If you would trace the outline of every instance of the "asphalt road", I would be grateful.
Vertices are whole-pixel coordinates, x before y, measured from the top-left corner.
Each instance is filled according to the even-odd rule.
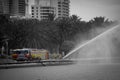
[[[0,72],[0,80],[120,80],[120,63],[81,63],[77,64],[69,65],[51,66],[47,66],[31,67],[19,68],[5,69],[1,69]]]

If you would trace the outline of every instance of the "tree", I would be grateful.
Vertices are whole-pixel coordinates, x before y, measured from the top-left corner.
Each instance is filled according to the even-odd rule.
[[[75,23],[79,23],[81,21],[81,17],[80,19],[77,15],[74,15],[70,16],[70,19],[73,24]]]
[[[76,34],[80,32],[83,33],[81,32],[85,32],[85,28],[84,30],[86,22],[80,20],[82,19],[75,15],[72,16],[67,18],[64,18],[55,20],[56,26],[52,28],[51,29],[50,31],[52,32],[49,32],[49,36],[51,37],[52,42],[56,43],[57,44],[58,52],[61,53],[62,53],[62,46],[64,45],[65,41],[71,41]],[[66,51],[68,51],[67,49]]]
[[[77,15],[73,15],[69,17],[65,18],[59,19],[54,20],[53,18],[54,18],[53,14],[51,14],[51,18],[48,20],[42,20],[40,21],[36,19],[10,19],[8,22],[1,26],[1,23],[0,26],[0,34],[2,35],[6,35],[9,39],[9,46],[11,49],[18,48],[42,48],[49,49],[51,51],[58,51],[58,53],[62,53],[63,47],[64,49],[64,51],[68,52],[71,48],[71,44],[72,46],[71,42],[70,45],[66,44],[66,40],[67,42],[71,41],[76,40],[76,37],[74,37],[78,34],[81,34],[81,36],[85,34],[88,34],[89,37],[88,31],[92,28],[94,28],[90,26],[101,25],[103,23],[107,24],[108,20],[106,20],[102,17],[98,18],[100,17],[95,18],[88,22],[82,21],[81,20]]]
[[[99,16],[101,17],[96,17],[93,19],[89,21],[92,25],[92,27],[105,27],[106,23],[107,24],[111,22],[107,19],[104,18],[106,17],[103,17]]]
[[[55,17],[55,14],[53,13],[49,13],[48,16],[48,20],[50,21],[54,21]]]
[[[64,51],[65,55],[69,52],[71,51],[69,50],[72,50],[74,48],[75,44],[73,41],[64,41],[61,48],[61,49],[63,53]]]
[[[0,48],[1,50],[3,46],[4,48],[5,46],[5,53],[8,54],[8,38],[5,32],[6,25],[7,27],[9,24],[9,15],[7,14],[3,14],[1,15],[0,16]],[[2,50],[0,52],[1,53]]]
[[[7,25],[6,32],[7,34],[10,38],[10,48],[21,48],[25,47],[30,48],[38,48],[43,47],[42,45],[42,41],[44,41],[43,39],[44,35],[42,35],[42,29],[40,32],[41,27],[38,25],[41,25],[40,21],[39,21],[35,19],[26,19],[18,20],[14,19],[16,20],[12,20],[10,25],[8,27]]]
[[[59,37],[58,35],[58,40],[59,46],[58,44],[59,53],[63,53],[61,52],[62,44],[63,42],[68,39],[70,34],[68,34],[72,31],[70,29],[71,25],[69,21],[69,18],[62,18],[64,19],[59,19],[61,20],[57,23],[58,29],[58,33]]]

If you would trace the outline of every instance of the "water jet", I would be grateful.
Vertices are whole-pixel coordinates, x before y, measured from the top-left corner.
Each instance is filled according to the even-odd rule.
[[[64,55],[63,59],[71,59],[79,61],[78,60],[84,61],[82,60],[86,60],[90,61],[90,60],[94,61],[94,60],[102,62],[119,62],[120,60],[120,25],[116,25],[118,26],[115,26],[106,31],[92,39],[81,45],[77,47],[70,52],[65,56]]]

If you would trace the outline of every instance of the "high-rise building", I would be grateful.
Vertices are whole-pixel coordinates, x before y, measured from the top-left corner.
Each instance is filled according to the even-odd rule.
[[[68,17],[69,15],[69,5],[70,1],[68,0],[58,0],[58,17],[60,18],[64,17]]]
[[[48,19],[48,15],[51,14],[57,14],[55,12],[55,8],[53,7],[47,6],[33,5],[32,8],[32,18],[36,18],[41,20],[42,19]]]
[[[69,15],[69,6],[70,0],[0,0],[0,14],[10,14],[10,16],[18,16],[22,17],[21,16],[25,17],[29,17],[31,16],[32,18],[36,18],[41,20],[42,19],[46,19],[48,18],[48,14],[54,14],[55,16],[55,18],[59,18],[68,17]]]
[[[27,16],[28,12],[28,1],[30,0],[0,0],[0,13],[3,14],[10,14],[12,16]]]
[[[0,14],[9,14],[9,0],[0,0]]]
[[[28,7],[27,9],[28,5],[27,2],[28,4],[28,0],[10,0],[9,3],[10,7],[9,5],[10,9],[10,14],[14,16],[26,16],[26,15],[28,12]]]
[[[41,20],[42,19],[48,19],[48,14],[50,14],[50,13],[55,15],[55,18],[58,18],[69,17],[69,6],[70,0],[35,0],[34,5],[31,6],[31,14],[33,18],[36,18]]]

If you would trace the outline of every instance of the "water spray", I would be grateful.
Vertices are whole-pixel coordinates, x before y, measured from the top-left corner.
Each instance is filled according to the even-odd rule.
[[[120,26],[118,25],[114,27],[109,29],[110,30],[108,30],[104,32],[92,39],[81,45],[76,48],[69,53],[65,56],[64,55],[63,59],[66,59],[72,54],[81,48],[85,46],[94,41],[98,38],[104,35],[104,34],[108,34],[106,33],[110,32]]]

